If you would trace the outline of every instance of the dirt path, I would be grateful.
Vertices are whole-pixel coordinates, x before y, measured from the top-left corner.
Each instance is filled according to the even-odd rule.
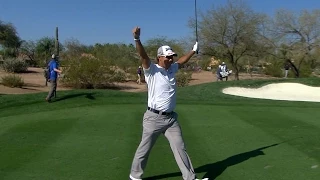
[[[19,74],[23,79],[25,83],[25,86],[21,88],[11,88],[0,85],[0,94],[23,94],[30,93],[47,92],[49,87],[45,86],[45,81],[43,75],[43,69],[39,68],[28,68],[29,72],[25,73]],[[192,79],[188,85],[195,85],[205,83],[216,82],[216,76],[212,72],[204,71],[201,72],[193,73]],[[124,83],[115,83],[119,90],[123,91],[132,92],[138,92],[147,91],[147,87],[146,84],[139,85],[136,83],[131,81]],[[247,74],[240,74],[240,79],[262,79],[271,78],[266,76],[260,75],[255,75],[251,76]],[[58,85],[58,90],[69,90],[69,88],[62,87]],[[0,71],[0,78],[8,74],[3,71]],[[233,76],[228,79],[235,80]]]
[[[48,91],[48,87],[46,86],[45,85],[45,80],[43,74],[43,69],[41,68],[28,68],[28,72],[26,73],[21,73],[17,75],[21,76],[24,81],[25,84],[26,85],[21,88],[12,88],[1,85],[0,86],[0,94],[18,94],[33,93],[44,92]],[[0,79],[4,76],[9,74],[3,71],[0,71]],[[69,88],[65,88],[59,87],[58,90],[66,90]]]

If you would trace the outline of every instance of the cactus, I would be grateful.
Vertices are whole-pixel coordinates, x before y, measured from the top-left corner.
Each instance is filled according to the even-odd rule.
[[[58,27],[56,27],[55,34],[56,37],[55,42],[55,54],[58,58],[59,56],[59,46],[58,31]]]

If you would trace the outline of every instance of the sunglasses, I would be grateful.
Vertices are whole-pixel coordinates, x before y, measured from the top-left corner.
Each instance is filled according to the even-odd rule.
[[[170,56],[162,56],[165,57],[168,59],[173,59],[174,56],[172,55]]]

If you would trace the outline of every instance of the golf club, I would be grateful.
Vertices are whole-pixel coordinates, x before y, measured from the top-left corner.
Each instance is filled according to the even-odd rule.
[[[195,28],[196,38],[196,42],[198,42],[198,32],[197,23],[198,25],[197,20],[197,4],[196,0],[193,2],[195,3],[194,7],[195,5],[195,26],[196,30]],[[197,49],[196,54],[198,54],[198,50]]]

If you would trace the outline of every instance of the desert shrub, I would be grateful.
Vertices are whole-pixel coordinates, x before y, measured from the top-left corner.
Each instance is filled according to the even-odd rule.
[[[192,77],[192,71],[189,71],[181,70],[177,72],[176,77],[176,81],[178,86],[181,87],[188,86],[189,83]]]
[[[264,71],[266,75],[269,75],[275,77],[283,77],[283,61],[273,61],[269,63],[267,63],[267,65],[265,67]]]
[[[199,61],[199,65],[203,70],[207,70],[207,68],[209,65],[211,61],[211,59],[209,58],[204,58],[203,60]]]
[[[134,66],[127,68],[125,72],[126,76],[127,79],[125,80],[136,80],[137,78],[137,72],[138,66]]]
[[[312,75],[312,70],[309,64],[302,63],[299,69],[299,77],[311,77]]]
[[[121,71],[116,71],[112,74],[109,74],[107,75],[109,80],[112,82],[122,82],[126,81],[126,73]]]
[[[64,70],[63,68],[64,74],[62,79],[62,83],[67,86],[75,88],[96,89],[103,88],[109,85],[114,82],[122,81],[126,79],[125,74],[120,72],[108,65],[107,61],[101,60],[94,57],[84,56],[80,56],[82,57],[66,60]]]
[[[314,74],[318,76],[320,75],[320,68],[315,68],[314,70]]]
[[[25,61],[14,58],[9,58],[11,59],[5,59],[2,65],[3,69],[7,72],[13,73],[17,73],[26,72],[28,68],[28,64]]]
[[[2,85],[9,87],[20,87],[20,88],[24,85],[24,81],[23,80],[20,76],[12,74],[4,76],[1,79]]]

